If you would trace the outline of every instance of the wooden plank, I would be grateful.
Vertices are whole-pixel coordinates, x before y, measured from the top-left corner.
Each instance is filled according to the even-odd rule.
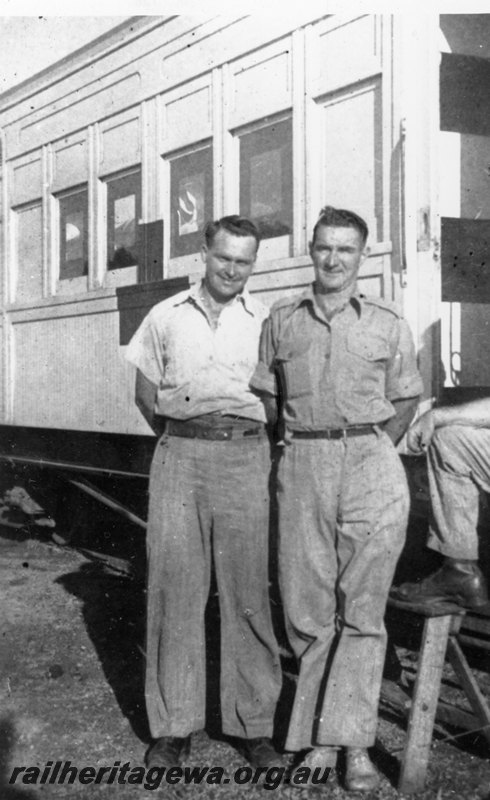
[[[490,641],[483,639],[478,638],[465,635],[462,634],[458,636],[460,642],[465,645],[485,650],[490,651]]]
[[[409,717],[407,734],[398,789],[402,792],[412,793],[422,790],[425,783],[434,723],[448,638],[452,619],[450,614],[445,616],[428,618],[425,620],[418,668],[412,704]]]
[[[436,720],[445,724],[468,731],[480,730],[481,726],[480,720],[473,714],[446,701],[439,699],[436,711]],[[396,683],[385,678],[382,683],[381,694],[380,700],[383,705],[399,713],[405,718],[407,718],[412,704],[410,694],[402,687]]]
[[[477,632],[485,635],[490,639],[490,619],[486,617],[479,618],[471,616],[468,614],[465,619],[464,623],[462,626],[462,630],[465,631]]]
[[[490,743],[490,710],[487,703],[469,666],[456,638],[451,636],[448,642],[448,656],[452,666],[461,682],[463,688],[475,714],[484,727],[482,732]]]

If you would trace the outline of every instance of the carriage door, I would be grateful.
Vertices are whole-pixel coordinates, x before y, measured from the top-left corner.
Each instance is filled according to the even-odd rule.
[[[440,134],[439,196],[441,219],[441,287],[442,297],[441,354],[445,403],[490,393],[490,15],[465,15],[453,14],[440,16],[442,39],[440,67]]]

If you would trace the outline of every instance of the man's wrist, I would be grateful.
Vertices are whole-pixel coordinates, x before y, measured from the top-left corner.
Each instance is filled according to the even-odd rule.
[[[444,407],[440,407],[438,408],[434,408],[428,412],[431,415],[434,428],[438,428],[448,424],[452,421],[451,418],[453,415],[451,409]]]

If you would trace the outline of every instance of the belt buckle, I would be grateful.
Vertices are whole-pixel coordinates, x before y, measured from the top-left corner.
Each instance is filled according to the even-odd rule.
[[[327,438],[331,440],[346,440],[347,437],[347,433],[345,428],[343,429],[334,429],[329,431],[328,434]]]

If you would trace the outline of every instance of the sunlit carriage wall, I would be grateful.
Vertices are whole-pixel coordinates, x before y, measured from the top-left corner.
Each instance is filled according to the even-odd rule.
[[[307,237],[324,203],[352,208],[368,219],[372,254],[363,267],[360,286],[367,292],[401,300],[396,200],[399,136],[392,65],[393,32],[391,16],[370,14],[348,18],[336,16],[290,22],[272,19],[259,27],[252,18],[214,18],[205,22],[179,17],[139,17],[0,98],[0,127],[3,136],[1,269],[4,314],[2,320],[2,421],[8,424],[114,432],[149,433],[133,405],[133,371],[124,361],[124,346],[120,344],[117,288],[142,281],[141,229],[153,223],[153,235],[161,237],[160,259],[150,276],[152,280],[189,275],[194,282],[200,275],[199,228],[205,219],[239,211],[255,218],[264,236],[250,288],[268,304],[312,280]]]

